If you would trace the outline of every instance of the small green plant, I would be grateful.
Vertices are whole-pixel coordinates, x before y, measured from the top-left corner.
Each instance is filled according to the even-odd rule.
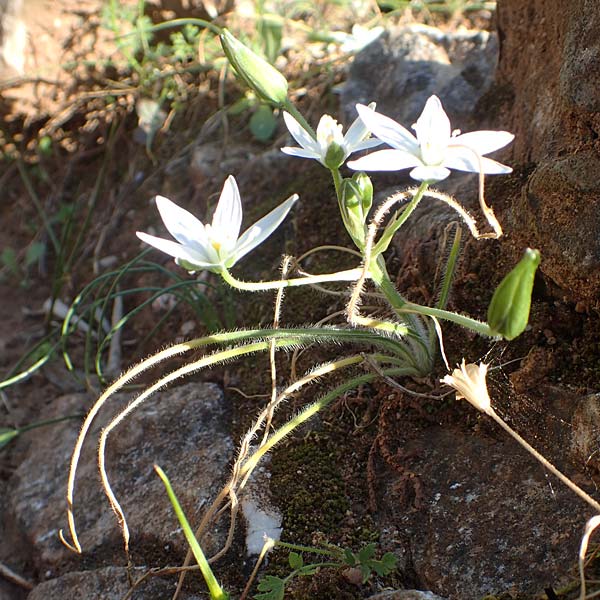
[[[355,553],[348,549],[341,549],[329,546],[325,548],[315,548],[279,542],[274,542],[274,548],[280,547],[292,550],[288,553],[288,563],[292,570],[289,575],[282,577],[267,575],[260,579],[257,587],[258,593],[253,597],[257,600],[283,600],[286,586],[293,578],[313,575],[320,569],[328,567],[340,569],[347,568],[357,569],[360,575],[360,579],[363,584],[369,580],[374,573],[382,578],[396,570],[397,560],[394,554],[390,552],[384,554],[381,559],[375,559],[376,545],[372,543],[365,546]],[[311,553],[323,556],[326,560],[315,562],[305,563],[302,553]]]

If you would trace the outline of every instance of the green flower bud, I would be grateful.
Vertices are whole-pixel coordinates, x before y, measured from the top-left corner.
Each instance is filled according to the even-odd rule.
[[[288,84],[283,75],[269,63],[234,37],[227,29],[223,29],[220,38],[221,44],[226,56],[238,75],[259,97],[268,102],[278,105],[283,105],[287,101]]]
[[[494,294],[488,309],[488,324],[495,334],[500,335],[508,340],[514,339],[524,331],[528,323],[535,272],[540,262],[540,254],[538,250],[533,250],[528,248],[520,262],[504,278],[499,285]]]
[[[342,202],[342,215],[344,223],[348,232],[359,249],[364,249],[366,237],[366,227],[365,222],[372,203],[373,189],[370,179],[365,173],[357,173],[350,179],[343,179],[341,190]]]
[[[358,172],[353,175],[352,179],[355,183],[359,191],[360,199],[365,220],[372,206],[373,194],[373,186],[369,177],[363,172]]]

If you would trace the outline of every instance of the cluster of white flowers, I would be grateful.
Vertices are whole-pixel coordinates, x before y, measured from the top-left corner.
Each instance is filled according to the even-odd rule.
[[[450,122],[438,98],[431,95],[413,128],[416,136],[398,123],[374,110],[375,104],[356,106],[359,116],[344,135],[341,126],[328,114],[320,119],[315,136],[304,128],[291,114],[284,112],[284,120],[289,131],[300,147],[285,147],[281,150],[289,155],[317,160],[328,168],[339,168],[352,153],[373,148],[384,143],[392,148],[378,150],[347,164],[352,169],[362,171],[393,171],[411,168],[410,175],[413,179],[430,183],[445,179],[450,173],[450,169],[489,174],[509,173],[511,168],[484,156],[509,144],[514,136],[506,131],[479,131],[463,134],[452,132]],[[204,224],[190,213],[162,196],[157,196],[156,203],[165,226],[177,242],[138,232],[140,239],[175,258],[178,264],[191,271],[206,269],[218,272],[223,268],[229,268],[268,237],[281,223],[299,196],[293,195],[239,236],[242,214],[240,195],[234,178],[230,175],[226,181],[211,224]]]

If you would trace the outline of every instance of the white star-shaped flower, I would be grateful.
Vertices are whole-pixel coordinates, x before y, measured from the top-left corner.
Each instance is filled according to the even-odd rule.
[[[290,113],[284,112],[284,120],[289,131],[300,147],[285,147],[280,150],[289,155],[317,160],[327,167],[337,168],[344,162],[349,155],[355,152],[375,147],[382,143],[379,139],[371,138],[369,131],[360,117],[355,120],[344,135],[340,124],[329,115],[323,115],[320,120],[316,132],[316,140]],[[373,102],[369,107],[375,107]]]
[[[230,268],[245,255],[261,243],[278,227],[298,198],[296,193],[254,224],[239,236],[242,219],[242,209],[241,200],[237,184],[233,176],[229,176],[225,182],[211,224],[204,224],[186,210],[164,197],[156,196],[156,203],[162,219],[167,229],[176,241],[168,240],[137,231],[137,235],[140,239],[175,258],[176,263],[189,271],[206,270],[218,272],[224,267]]]
[[[412,168],[410,175],[414,180],[431,182],[443,180],[448,177],[451,169],[488,174],[502,174],[512,172],[511,168],[484,156],[505,146],[514,139],[514,135],[505,131],[477,131],[464,134],[452,132],[450,122],[437,96],[430,96],[420,117],[412,127],[416,133],[416,137],[400,124],[364,105],[357,105],[357,110],[362,120],[373,134],[393,148],[380,150],[347,164],[354,170],[373,171],[391,171]]]

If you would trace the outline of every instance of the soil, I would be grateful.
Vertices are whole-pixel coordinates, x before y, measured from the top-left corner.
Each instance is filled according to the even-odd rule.
[[[32,49],[28,56],[39,75],[0,82],[2,122],[0,133],[0,251],[14,250],[15,259],[0,266],[0,373],[5,378],[34,363],[40,354],[21,360],[29,350],[47,339],[46,349],[57,342],[60,320],[42,307],[53,299],[68,303],[109,265],[117,268],[132,260],[142,249],[133,232],[160,227],[152,197],[160,192],[201,217],[213,208],[224,177],[231,171],[243,182],[247,223],[296,190],[304,196],[295,214],[251,260],[239,265],[246,279],[272,277],[282,251],[298,255],[323,242],[348,245],[335,205],[324,201],[332,195],[330,183],[319,165],[273,158],[284,137],[282,126],[268,144],[257,143],[248,131],[248,112],[233,116],[221,110],[239,100],[240,90],[233,82],[223,86],[218,71],[176,73],[175,81],[186,101],[170,114],[151,147],[139,143],[136,103],[146,90],[131,70],[99,61],[115,51],[113,38],[102,26],[100,1],[88,0],[72,10],[70,2],[26,2]],[[426,469],[418,458],[425,445],[421,438],[443,429],[486,443],[503,435],[463,403],[453,401],[438,382],[447,370],[439,360],[431,377],[402,383],[426,399],[378,381],[339,398],[315,424],[284,442],[273,455],[271,493],[284,515],[285,540],[301,544],[329,543],[356,548],[373,541],[396,551],[382,529],[382,513],[392,509],[380,498],[392,479],[395,510],[416,514],[430,501]],[[600,480],[597,442],[592,440],[587,455],[561,451],[573,435],[573,407],[545,404],[550,397],[582,398],[598,390],[600,317],[587,303],[567,302],[553,284],[539,277],[536,281],[529,329],[512,343],[491,342],[449,325],[443,332],[449,364],[483,359],[499,369],[490,375],[494,404],[539,450],[554,459],[592,493]],[[198,314],[186,303],[173,310],[173,297],[164,295],[145,306],[125,328],[118,371],[172,342],[226,328],[271,323],[272,301],[264,296],[242,297],[208,275],[206,293],[215,315]],[[94,338],[79,330],[65,342],[74,370],[68,372],[58,347],[50,361],[23,382],[0,389],[0,427],[21,427],[37,421],[45,408],[66,391],[87,389],[97,393],[113,375],[93,372]],[[483,319],[493,290],[522,249],[509,235],[502,242],[466,242],[449,308]],[[233,439],[240,439],[258,408],[254,397],[270,389],[267,359],[254,359],[213,370],[200,378],[221,384],[233,406]],[[305,86],[297,100],[311,122],[323,111],[335,112],[334,85],[343,80],[344,71],[337,62],[324,74],[306,76],[309,60],[296,57],[286,67]],[[365,598],[376,591],[374,584],[358,585],[344,571],[325,569],[310,577],[296,579],[288,588],[289,598]],[[118,286],[139,290],[125,297],[126,312],[150,298],[149,286],[162,286],[187,275],[157,253],[145,257],[155,263],[150,272],[128,272]],[[343,308],[343,300],[311,291],[291,293],[284,304],[283,321],[290,325],[314,321]],[[398,282],[417,301],[429,301],[433,294],[417,248],[408,248],[389,262]],[[27,532],[11,532],[0,541],[0,560],[34,584],[46,578],[23,539]],[[14,473],[28,451],[27,435],[38,435],[34,430],[0,450],[0,507]],[[525,167],[501,183],[488,186],[487,198],[501,218],[510,219],[511,191],[519,190],[528,172]],[[406,557],[401,570],[382,581],[391,588],[435,587],[435,583]],[[575,598],[577,529],[569,541],[572,559],[556,577],[552,598]],[[332,253],[305,265],[310,269],[346,268],[346,256]],[[298,359],[302,369],[336,355],[337,351],[313,349]],[[536,590],[496,590],[499,598],[540,598],[545,586],[541,580]],[[0,577],[0,598],[26,598],[26,589]],[[224,580],[241,585],[235,556],[221,566]],[[267,573],[286,573],[286,558],[274,556]],[[285,412],[290,415],[317,393],[293,399]],[[279,358],[281,378],[290,366],[290,357]],[[78,65],[69,71],[55,66],[67,63]],[[96,287],[93,292],[98,299],[108,289]],[[50,227],[57,237],[58,253],[49,234]],[[88,325],[95,327],[91,311],[87,313]],[[209,160],[207,140],[214,144]]]

